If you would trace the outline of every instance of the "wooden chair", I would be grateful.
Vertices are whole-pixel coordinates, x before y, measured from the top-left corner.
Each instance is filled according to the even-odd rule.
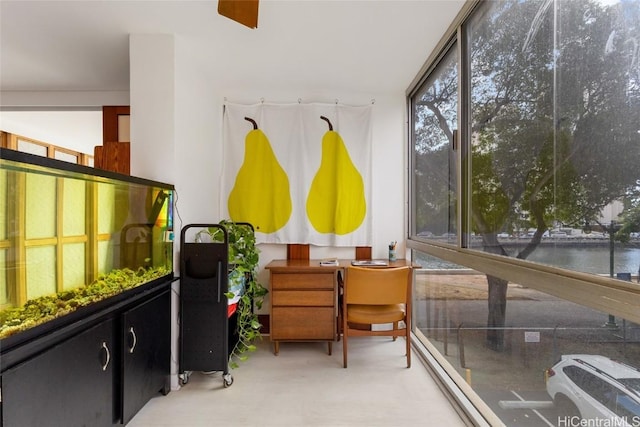
[[[338,313],[336,325],[337,329],[337,341],[340,341],[342,334],[342,305],[344,284],[344,280],[340,271],[339,270],[337,274],[338,292]],[[372,260],[372,246],[359,246],[355,248],[355,260]],[[370,329],[370,325],[359,325],[354,327]]]
[[[390,268],[368,268],[349,266],[346,270],[344,285],[344,297],[342,302],[343,358],[343,366],[347,369],[348,340],[349,336],[391,336],[394,340],[399,336],[404,336],[406,340],[406,348],[407,368],[411,367],[410,334],[411,330],[412,270],[409,266]],[[353,327],[354,324],[392,324],[393,328],[389,330],[365,330]],[[404,328],[399,328],[399,321],[404,321]]]

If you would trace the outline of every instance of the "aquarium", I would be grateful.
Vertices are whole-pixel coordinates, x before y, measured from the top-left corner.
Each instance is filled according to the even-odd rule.
[[[15,335],[150,282],[173,274],[173,209],[174,187],[168,184],[118,174],[0,148],[0,340]]]

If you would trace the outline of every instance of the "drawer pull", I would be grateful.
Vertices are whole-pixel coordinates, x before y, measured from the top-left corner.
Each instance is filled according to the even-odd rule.
[[[102,370],[105,372],[110,362],[110,352],[108,347],[105,341],[103,341],[102,344],[102,348],[103,350],[104,348],[106,357],[104,365],[102,366]]]
[[[135,348],[137,344],[137,337],[133,327],[134,326],[130,327],[129,332],[131,334],[132,338],[132,343],[129,349],[129,353],[132,354],[134,353]]]

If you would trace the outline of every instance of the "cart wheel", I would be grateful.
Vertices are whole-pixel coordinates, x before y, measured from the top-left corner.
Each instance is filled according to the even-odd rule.
[[[223,384],[225,388],[230,387],[233,383],[233,376],[230,374],[225,374],[223,377]]]
[[[190,372],[184,372],[184,373],[179,375],[179,382],[181,386],[185,385],[187,384],[189,380]]]

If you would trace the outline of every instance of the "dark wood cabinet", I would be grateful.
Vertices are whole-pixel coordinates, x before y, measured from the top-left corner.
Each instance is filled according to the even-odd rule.
[[[171,305],[170,280],[132,295],[128,298],[121,296],[113,303],[37,338],[2,353],[1,398],[1,418],[3,427],[41,426],[54,427],[80,426],[95,427],[127,424],[147,401],[160,393],[168,394],[171,353]]]
[[[165,394],[169,393],[168,375],[170,368],[170,335],[170,292],[167,291],[140,305],[125,312],[122,316],[123,345],[122,350],[122,394],[121,399],[123,424],[127,424],[140,409],[153,397],[159,393]]]
[[[43,353],[3,373],[2,378],[2,412],[3,426],[9,427],[32,426],[111,426],[118,421],[113,407],[114,366],[117,362],[114,349],[113,320],[107,320],[57,345]]]

